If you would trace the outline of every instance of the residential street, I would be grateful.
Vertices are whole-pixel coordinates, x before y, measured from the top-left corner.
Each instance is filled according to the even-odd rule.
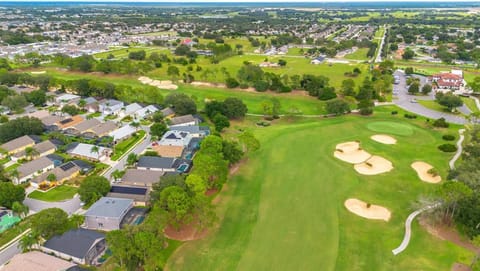
[[[144,140],[139,144],[133,148],[130,152],[126,153],[123,157],[111,166],[103,175],[105,177],[110,180],[111,176],[112,173],[116,170],[124,170],[127,164],[127,160],[128,156],[130,153],[134,153],[138,155],[140,154],[151,145],[151,136],[149,132],[149,127],[147,126],[143,126],[140,128],[146,131],[146,136]]]
[[[22,252],[20,248],[19,247],[19,239],[13,243],[11,245],[0,252],[0,266],[1,266],[8,262],[12,258],[16,255]]]
[[[463,116],[440,112],[433,110],[427,108],[416,102],[412,102],[413,99],[420,100],[435,100],[433,93],[431,93],[427,96],[415,96],[408,94],[405,73],[402,71],[397,70],[394,74],[399,76],[400,80],[399,84],[394,85],[394,93],[398,94],[393,96],[393,102],[401,108],[413,113],[433,119],[445,118],[449,122],[457,124],[464,124],[468,122]],[[458,109],[461,112],[465,114],[470,114],[470,111],[465,105]],[[422,85],[426,82],[424,77],[419,77]]]

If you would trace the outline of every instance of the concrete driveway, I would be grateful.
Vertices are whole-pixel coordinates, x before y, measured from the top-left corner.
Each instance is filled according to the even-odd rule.
[[[433,119],[445,118],[447,122],[458,124],[464,124],[468,122],[463,116],[455,115],[447,113],[435,111],[427,108],[418,103],[412,102],[412,99],[421,100],[435,100],[433,92],[426,96],[414,96],[409,94],[406,82],[406,77],[404,71],[397,70],[394,74],[400,76],[399,84],[394,85],[394,89],[393,102],[399,107],[405,110],[428,118]],[[458,109],[458,110],[466,115],[470,114],[470,111],[465,105]],[[422,86],[426,83],[426,78],[422,76],[414,75],[414,76],[419,78]]]

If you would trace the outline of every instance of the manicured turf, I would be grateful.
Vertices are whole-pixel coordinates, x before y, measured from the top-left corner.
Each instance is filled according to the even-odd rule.
[[[73,198],[73,197],[77,192],[78,189],[74,187],[66,185],[62,185],[57,187],[53,188],[46,192],[36,191],[34,191],[27,196],[30,198],[50,202],[61,201]]]
[[[358,60],[368,60],[367,54],[369,50],[368,48],[360,48],[354,52],[350,54],[345,55],[346,60],[347,59]]]
[[[476,105],[474,100],[470,98],[462,97],[461,98],[462,100],[467,107],[473,112],[480,112],[480,111]]]
[[[412,204],[420,195],[431,193],[438,186],[421,182],[409,165],[416,160],[425,160],[440,170],[440,174],[445,178],[448,160],[450,156],[437,150],[436,146],[442,142],[442,132],[419,127],[425,123],[425,119],[407,120],[400,115],[391,116],[389,111],[395,108],[383,108],[384,112],[372,117],[351,116],[316,120],[312,119],[295,121],[284,120],[267,128],[260,128],[233,124],[230,133],[234,133],[233,129],[242,127],[253,131],[261,141],[262,149],[250,157],[248,161],[228,183],[226,189],[221,193],[218,208],[219,215],[223,218],[220,227],[205,239],[184,244],[170,259],[167,265],[167,270],[341,270],[422,270],[426,271],[450,270],[451,265],[457,261],[469,263],[473,255],[450,243],[435,238],[414,223],[412,240],[407,250],[398,256],[393,256],[391,250],[400,244],[404,233],[404,221],[412,209]],[[334,158],[333,152],[337,143],[360,139],[363,148],[373,154],[380,155],[392,161],[395,169],[387,174],[375,176],[357,175],[352,166]],[[343,201],[352,197],[384,206],[392,210],[392,219],[388,222],[371,221],[351,214],[343,207]],[[368,124],[378,122],[402,124],[401,134],[405,130],[414,131],[411,136],[394,135],[398,140],[398,145],[388,146],[372,141],[369,137],[375,133],[367,129]]]
[[[137,133],[137,135],[131,137],[123,141],[116,145],[114,149],[114,153],[111,158],[111,160],[115,161],[117,160],[126,152],[131,148],[145,136],[145,131],[141,130]]]
[[[367,128],[372,131],[381,133],[385,133],[389,134],[398,135],[408,136],[413,134],[413,127],[410,125],[406,123],[399,123],[388,121],[379,121],[375,122],[371,122],[367,124]]]

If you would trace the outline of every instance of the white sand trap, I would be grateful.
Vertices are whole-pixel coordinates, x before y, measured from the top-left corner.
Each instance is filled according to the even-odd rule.
[[[347,199],[343,205],[351,212],[359,216],[369,219],[389,221],[391,216],[391,212],[386,208],[381,206],[375,205],[370,205],[369,207],[367,203],[357,199]]]
[[[196,81],[189,83],[194,86],[207,87],[224,88],[226,88],[226,84],[220,83],[215,83],[205,82]]]
[[[397,140],[391,136],[378,134],[379,135],[374,135],[370,137],[371,139],[380,143],[389,145],[396,144],[397,142]]]
[[[354,165],[355,170],[359,173],[365,175],[375,175],[385,173],[390,171],[394,168],[393,167],[392,163],[386,159],[382,157],[374,155],[364,162],[359,164]]]
[[[360,143],[358,142],[352,141],[350,142],[346,142],[336,145],[336,149],[333,156],[343,161],[348,163],[355,164],[361,163],[365,161],[372,156],[371,155],[371,154],[360,148]]]
[[[47,72],[45,71],[32,71],[31,74],[44,74]]]
[[[429,164],[424,162],[418,161],[413,163],[412,162],[411,166],[417,173],[420,179],[425,182],[432,183],[439,183],[441,180],[441,176],[437,175],[438,176],[435,176],[427,172],[434,167]]]
[[[141,83],[153,86],[161,89],[174,90],[178,89],[178,86],[174,84],[173,83],[172,81],[168,80],[161,81],[159,80],[154,80],[150,78],[143,76],[142,76],[137,79],[141,82]]]

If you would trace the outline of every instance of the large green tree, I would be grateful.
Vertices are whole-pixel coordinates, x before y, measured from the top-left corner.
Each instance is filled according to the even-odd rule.
[[[22,202],[25,198],[25,189],[21,186],[14,185],[13,183],[9,182],[0,182],[0,206],[3,206],[7,208],[11,209],[14,203],[17,202]]]
[[[80,185],[78,192],[82,201],[88,206],[92,204],[99,199],[104,196],[109,192],[111,187],[109,181],[105,177],[92,175],[85,178]]]

